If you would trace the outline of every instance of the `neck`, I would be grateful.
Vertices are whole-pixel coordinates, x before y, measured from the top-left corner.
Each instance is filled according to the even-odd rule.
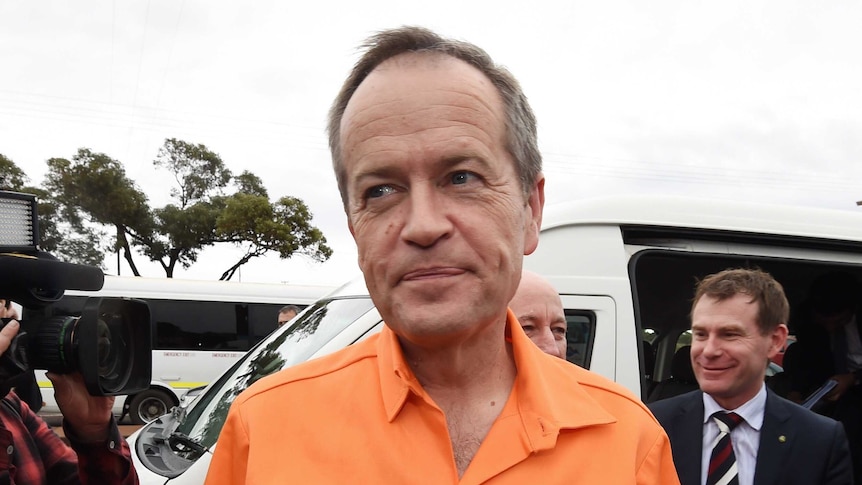
[[[449,345],[418,346],[401,338],[401,344],[406,360],[412,368],[414,374],[430,397],[445,415],[455,464],[459,478],[462,477],[509,397],[517,372],[514,360],[512,345],[506,341],[506,320],[502,319],[485,329],[481,329],[469,338],[453,339],[458,341]]]
[[[483,388],[505,386],[507,394],[513,382],[516,372],[511,346],[505,339],[506,321],[504,320],[465,339],[460,339],[444,345],[423,346],[400,339],[406,361],[425,390],[433,397],[436,393],[475,391],[479,391]]]

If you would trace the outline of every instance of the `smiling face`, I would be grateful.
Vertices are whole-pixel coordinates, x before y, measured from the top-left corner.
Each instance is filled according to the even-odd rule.
[[[739,293],[721,301],[707,295],[701,296],[692,310],[692,335],[691,358],[694,372],[701,390],[709,394],[724,408],[730,410],[735,409],[755,396],[763,384],[767,362],[784,344],[788,331],[786,325],[780,324],[766,334],[762,333],[757,323],[758,313],[758,303],[752,301],[748,294]]]
[[[518,286],[523,255],[531,253],[537,246],[545,180],[540,176],[526,199],[505,144],[504,112],[498,93],[485,76],[462,61],[440,54],[410,54],[388,59],[370,73],[355,92],[345,111],[341,128],[349,226],[357,244],[360,264],[371,296],[388,325],[404,339],[421,346],[466,338],[495,323],[504,324],[507,304]]]
[[[509,303],[509,307],[515,315],[522,326],[527,336],[545,353],[564,359],[566,358],[567,339],[566,341],[567,323],[565,314],[560,297],[555,288],[540,276],[524,270],[520,284],[514,297]]]

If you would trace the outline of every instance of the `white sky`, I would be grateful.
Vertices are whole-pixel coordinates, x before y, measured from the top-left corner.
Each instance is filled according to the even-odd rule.
[[[355,247],[349,234],[331,170],[324,129],[327,109],[357,56],[355,47],[374,31],[407,24],[422,25],[481,46],[519,78],[539,120],[540,145],[544,154],[548,203],[601,195],[647,193],[687,194],[858,210],[854,201],[862,199],[862,28],[862,3],[855,1],[657,1],[473,2],[457,1],[413,2],[375,0],[331,2],[188,0],[112,1],[105,0],[53,1],[0,0],[0,152],[15,161],[36,184],[42,181],[48,157],[71,158],[80,146],[118,158],[155,207],[168,203],[169,177],[151,164],[166,137],[204,144],[219,154],[235,174],[247,168],[263,179],[272,199],[289,194],[305,200],[336,254],[324,265],[302,259],[261,258],[242,267],[241,281],[337,284],[358,273]],[[242,253],[239,249],[208,249],[190,270],[177,270],[176,277],[215,279]],[[161,268],[139,256],[137,262],[146,276],[164,276]],[[116,273],[116,258],[110,258],[107,271]]]

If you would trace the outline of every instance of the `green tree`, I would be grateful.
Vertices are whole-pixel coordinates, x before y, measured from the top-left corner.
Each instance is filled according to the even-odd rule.
[[[15,191],[20,191],[24,186],[28,178],[22,170],[10,159],[4,155],[0,153],[0,190]]]
[[[153,164],[170,172],[178,185],[170,191],[176,202],[154,211],[157,221],[157,234],[161,235],[146,252],[154,260],[160,262],[168,277],[172,276],[177,262],[186,268],[196,261],[202,248],[219,243],[229,243],[245,248],[245,254],[221,274],[220,280],[229,280],[244,263],[275,250],[284,260],[295,254],[304,254],[318,261],[326,261],[332,254],[321,231],[310,224],[312,214],[299,198],[285,197],[272,204],[260,178],[246,170],[236,177],[228,170],[220,156],[201,144],[196,145],[175,139],[167,139]],[[235,193],[226,196],[227,187],[232,184],[236,189]]]
[[[201,144],[196,145],[172,138],[166,139],[154,162],[155,166],[169,171],[178,185],[170,190],[171,196],[176,202],[154,211],[157,225],[154,238],[144,252],[154,261],[159,262],[168,277],[172,277],[177,263],[188,269],[196,260],[201,250],[218,242],[215,229],[218,217],[225,207],[224,189],[230,183],[232,176],[220,156]]]
[[[274,204],[270,204],[265,195],[256,195],[245,193],[237,193],[227,199],[225,207],[217,221],[216,229],[218,241],[228,242],[245,247],[245,254],[221,275],[220,280],[230,280],[239,268],[253,258],[261,256],[270,251],[276,251],[283,260],[295,254],[303,254],[317,261],[326,261],[333,252],[326,244],[326,240],[321,231],[310,224],[312,214],[302,200],[292,197],[282,197]]]
[[[102,153],[96,153],[82,147],[72,159],[53,158],[48,160],[48,171],[44,185],[48,191],[54,194],[59,216],[77,231],[85,231],[89,223],[100,224],[114,228],[114,250],[123,250],[123,255],[135,276],[141,276],[133,257],[132,245],[146,246],[153,239],[154,221],[146,196],[127,175],[119,162]]]
[[[284,259],[300,253],[319,261],[327,260],[332,254],[321,231],[310,224],[312,214],[300,199],[285,196],[272,204],[260,178],[247,170],[235,178],[220,157],[205,146],[171,138],[159,150],[153,165],[169,172],[177,184],[169,191],[173,201],[161,208],[151,209],[145,196],[126,175],[121,163],[103,154],[81,148],[71,160],[56,158],[48,160],[49,170],[45,185],[48,191],[56,194],[56,215],[77,230],[83,231],[93,223],[112,227],[115,234],[115,249],[121,249],[135,276],[140,274],[132,256],[132,248],[139,249],[149,259],[160,264],[167,277],[173,277],[177,264],[187,268],[196,262],[202,249],[218,243],[229,243],[245,248],[245,254],[221,274],[221,279],[230,279],[238,268],[253,258],[274,250]],[[232,186],[235,193],[227,193]]]

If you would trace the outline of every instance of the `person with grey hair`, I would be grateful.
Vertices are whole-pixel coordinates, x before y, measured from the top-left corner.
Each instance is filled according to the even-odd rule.
[[[278,327],[281,327],[292,319],[299,313],[300,309],[295,305],[285,305],[279,310],[277,323]]]
[[[337,353],[283,370],[256,382],[233,402],[208,471],[207,484],[346,483],[609,483],[678,484],[666,434],[636,396],[615,383],[545,353],[531,343],[507,305],[519,286],[523,257],[536,249],[545,196],[534,116],[515,78],[475,45],[440,37],[427,29],[407,26],[373,35],[335,101],[329,120],[330,145],[338,184],[368,290],[385,324],[381,332]]]

